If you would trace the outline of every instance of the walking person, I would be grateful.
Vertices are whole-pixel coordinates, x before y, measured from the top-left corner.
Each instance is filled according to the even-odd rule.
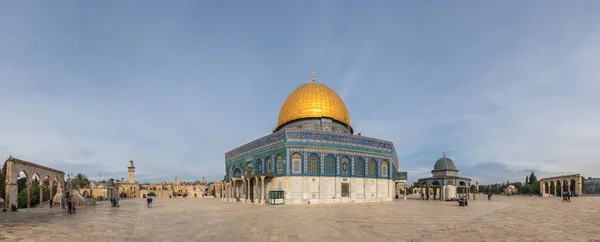
[[[571,202],[570,197],[571,199],[571,193],[567,193],[567,202]]]
[[[67,202],[68,210],[68,214],[72,214],[72,205],[73,205],[71,200],[69,199]]]
[[[152,208],[152,204],[153,200],[150,196],[149,201],[149,208]]]
[[[53,202],[51,198],[49,201],[50,208],[52,208],[52,206]]]
[[[147,207],[150,208],[151,207],[150,202],[151,204],[151,200],[150,196],[148,196],[147,201]]]
[[[474,192],[473,195],[473,200],[476,200],[476,196]]]

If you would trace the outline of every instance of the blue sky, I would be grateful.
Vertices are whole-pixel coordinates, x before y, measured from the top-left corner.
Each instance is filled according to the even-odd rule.
[[[13,156],[69,172],[82,172],[91,177],[126,177],[127,162],[132,158],[136,164],[136,178],[141,181],[172,180],[175,175],[182,180],[220,179],[224,173],[224,152],[270,133],[275,126],[281,104],[296,87],[310,81],[311,70],[317,70],[317,81],[334,89],[346,103],[356,132],[394,142],[402,170],[408,170],[410,180],[429,175],[434,163],[444,152],[453,159],[463,175],[472,177],[482,183],[521,180],[532,170],[539,176],[580,173],[587,177],[600,174],[600,56],[600,2],[596,1],[480,1],[251,1],[105,1],[101,3],[88,1],[2,1],[0,8],[0,156]]]

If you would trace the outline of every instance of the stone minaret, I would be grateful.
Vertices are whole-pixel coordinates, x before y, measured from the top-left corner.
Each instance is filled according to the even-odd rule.
[[[132,160],[129,161],[128,172],[128,183],[134,183],[135,181],[134,182],[135,169],[134,164]]]

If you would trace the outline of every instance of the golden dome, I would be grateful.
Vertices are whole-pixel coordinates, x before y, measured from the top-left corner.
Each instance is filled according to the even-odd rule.
[[[322,84],[314,82],[313,78],[313,82],[302,85],[293,91],[284,102],[279,113],[277,127],[275,130],[278,130],[280,126],[291,121],[306,118],[318,118],[325,117],[330,118],[345,124],[350,127],[350,116],[345,104],[341,98],[330,88]]]

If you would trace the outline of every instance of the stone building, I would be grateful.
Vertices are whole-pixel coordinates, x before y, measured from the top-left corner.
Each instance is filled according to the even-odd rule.
[[[83,188],[79,189],[79,193],[85,198],[93,198],[99,201],[102,200],[109,200],[115,197],[118,197],[118,188],[114,181],[110,180],[105,182],[92,182],[87,186]]]
[[[79,193],[84,197],[89,198],[94,198],[98,200],[106,200],[114,197],[125,198],[146,198],[149,194],[153,194],[158,197],[166,197],[185,196],[198,198],[205,196],[205,192],[207,186],[206,182],[180,182],[176,176],[173,183],[169,183],[165,182],[161,182],[141,184],[135,181],[135,169],[134,162],[130,159],[128,166],[128,177],[127,181],[114,181],[110,180],[107,182],[92,182],[89,186],[79,189]]]
[[[284,102],[279,113],[277,125],[271,134],[231,150],[225,154],[225,177],[223,187],[224,200],[231,201],[255,203],[265,203],[269,191],[284,191],[285,203],[299,204],[304,203],[346,203],[391,201],[395,195],[395,184],[398,179],[406,179],[406,175],[398,172],[398,160],[392,142],[354,134],[350,121],[350,116],[344,102],[331,88],[315,82],[314,73],[312,82],[302,85],[292,92]]]
[[[447,200],[464,196],[468,197],[471,179],[458,176],[459,169],[458,171],[455,165],[451,159],[447,158],[444,153],[444,156],[437,160],[432,171],[432,177],[424,178],[419,179],[417,183],[420,185],[421,192],[418,194],[422,193],[426,195],[429,194],[429,199]]]

